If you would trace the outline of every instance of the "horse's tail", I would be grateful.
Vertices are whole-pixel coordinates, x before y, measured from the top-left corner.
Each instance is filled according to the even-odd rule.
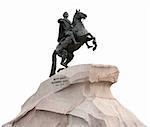
[[[52,55],[52,62],[51,71],[49,77],[53,76],[55,74],[57,61],[56,56],[57,54],[55,49]]]

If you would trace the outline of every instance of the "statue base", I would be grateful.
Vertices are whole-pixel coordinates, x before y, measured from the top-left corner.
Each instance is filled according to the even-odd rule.
[[[112,95],[110,89],[111,85],[117,81],[118,76],[119,72],[117,67],[109,65],[96,65],[87,64],[83,65],[79,65],[67,68],[61,71],[40,84],[40,86],[36,93],[31,96],[23,105],[21,111],[17,117],[13,120],[2,126],[5,127],[145,127],[134,115],[120,104]]]

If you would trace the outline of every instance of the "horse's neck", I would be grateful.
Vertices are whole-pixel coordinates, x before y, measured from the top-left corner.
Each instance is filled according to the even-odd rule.
[[[74,27],[84,28],[84,27],[83,23],[79,20],[74,18],[73,21],[73,23],[72,23]]]
[[[73,29],[75,32],[77,36],[82,36],[87,34],[88,32],[85,28],[83,24],[80,20],[74,19],[73,22]]]

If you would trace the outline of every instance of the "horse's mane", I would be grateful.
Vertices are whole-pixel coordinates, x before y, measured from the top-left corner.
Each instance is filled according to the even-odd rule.
[[[75,21],[76,17],[75,19],[77,13],[75,13],[73,17],[72,25],[75,26],[76,25]]]

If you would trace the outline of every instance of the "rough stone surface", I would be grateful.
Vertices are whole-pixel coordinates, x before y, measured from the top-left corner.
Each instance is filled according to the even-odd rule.
[[[21,111],[16,118],[11,121],[2,127],[145,127],[134,115],[120,104],[112,95],[110,89],[111,85],[117,81],[118,76],[119,72],[117,67],[108,65],[95,65],[87,64],[85,65],[79,65],[67,68],[58,73],[47,80],[41,83],[39,88],[36,93],[31,96],[22,106]]]

